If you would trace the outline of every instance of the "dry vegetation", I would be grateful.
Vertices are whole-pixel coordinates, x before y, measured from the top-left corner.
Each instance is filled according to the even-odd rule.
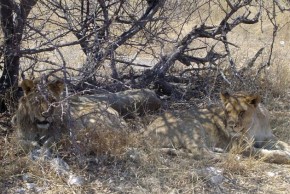
[[[72,141],[68,138],[62,142],[58,153],[69,165],[71,170],[85,178],[85,184],[81,186],[69,185],[66,177],[56,173],[46,161],[40,161],[32,160],[30,155],[25,155],[18,149],[14,131],[9,123],[10,115],[3,114],[0,118],[0,193],[160,193],[285,193],[289,193],[290,183],[290,166],[265,163],[252,158],[246,158],[233,154],[217,154],[211,158],[195,158],[188,154],[181,151],[174,155],[170,155],[144,144],[140,137],[143,127],[148,124],[154,119],[155,115],[147,115],[143,117],[127,120],[130,133],[114,133],[103,131],[82,133],[77,140],[79,151],[72,150]],[[272,120],[271,124],[275,134],[281,140],[290,143],[290,124],[289,120],[290,112],[290,68],[289,13],[278,13],[277,22],[280,26],[273,47],[271,63],[258,74],[257,73],[261,66],[268,60],[272,38],[273,27],[264,14],[263,20],[253,25],[242,25],[236,28],[229,34],[228,41],[232,43],[231,56],[239,69],[243,68],[253,57],[261,47],[266,47],[251,69],[245,73],[241,83],[234,78],[228,77],[232,84],[227,86],[224,81],[218,85],[219,79],[213,71],[210,78],[208,72],[200,72],[197,82],[195,72],[184,73],[194,78],[184,86],[183,93],[191,97],[185,99],[171,99],[164,102],[164,109],[188,108],[193,104],[199,106],[218,102],[217,95],[221,89],[256,91],[263,96],[263,101],[271,112]],[[171,52],[175,43],[163,45],[163,50],[159,49],[162,42],[155,42],[148,48],[141,51],[133,45],[133,40],[131,45],[124,45],[116,50],[120,57],[126,55],[131,56],[139,52],[138,59],[145,61],[157,61],[161,52]],[[48,68],[45,58],[57,63],[59,53],[47,52],[35,56],[40,62],[36,64],[32,59],[23,58],[22,70],[35,64],[35,69],[25,72],[27,77],[40,74],[37,69]],[[63,48],[61,51],[69,67],[77,67],[85,61],[85,57],[79,46]],[[182,26],[182,33],[186,34],[192,27],[200,22],[199,14],[204,11],[201,10]],[[196,64],[189,67],[177,62],[169,70],[169,75],[175,75],[189,68],[195,68]],[[112,69],[106,66],[99,69],[98,73],[102,78],[99,83],[101,85],[107,83]],[[218,44],[214,41],[203,38],[193,43],[195,47],[206,45]],[[226,71],[229,61],[225,58],[218,61],[221,69]],[[213,11],[211,17],[211,23],[217,23],[222,16]],[[118,25],[112,32],[116,33],[115,37],[129,27]],[[193,56],[204,56],[204,52],[209,50],[191,51],[188,53]],[[74,35],[70,34],[66,38],[68,42],[75,41]],[[32,42],[23,42],[23,46],[33,47]],[[180,24],[176,21],[171,24],[180,30]],[[172,30],[168,37],[175,37],[177,33]],[[140,39],[150,35],[145,33]],[[141,68],[136,68],[134,72],[139,72]],[[214,48],[219,50],[220,44]],[[131,62],[139,61],[131,58]],[[200,88],[206,87],[206,92]],[[119,68],[124,68],[124,63]],[[134,4],[130,8],[134,10]],[[153,41],[149,37],[147,41]]]

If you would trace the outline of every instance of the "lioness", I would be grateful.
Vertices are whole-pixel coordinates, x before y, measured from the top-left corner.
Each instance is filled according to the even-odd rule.
[[[44,146],[51,146],[54,142],[58,141],[63,133],[67,134],[76,130],[86,129],[116,131],[122,130],[126,125],[122,118],[118,114],[115,110],[102,103],[94,102],[89,102],[82,97],[75,96],[69,99],[68,109],[65,103],[60,101],[61,94],[64,88],[64,83],[60,80],[51,81],[45,84],[40,84],[39,81],[27,80],[23,80],[21,86],[24,92],[24,96],[20,98],[18,108],[11,122],[16,126],[18,138],[21,146],[25,151],[29,151],[35,147]]]
[[[148,126],[145,132],[145,137],[152,140],[163,147],[180,148],[184,148],[196,154],[201,154],[209,149],[216,150],[230,150],[242,148],[242,153],[249,155],[252,154],[261,158],[267,161],[278,163],[290,163],[290,151],[289,147],[286,143],[278,141],[273,134],[269,124],[269,111],[260,103],[261,99],[259,95],[250,94],[241,92],[233,94],[232,95],[226,92],[220,94],[220,96],[223,106],[210,107],[205,109],[201,109],[197,108],[185,111],[177,112],[167,112],[161,115]]]

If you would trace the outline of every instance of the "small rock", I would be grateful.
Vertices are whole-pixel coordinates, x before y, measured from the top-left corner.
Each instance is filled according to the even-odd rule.
[[[212,184],[213,182],[213,184],[217,185],[223,182],[224,178],[224,176],[220,175],[216,175],[214,176],[213,176],[209,179]]]
[[[209,167],[205,169],[207,169],[207,170],[217,175],[221,174],[222,172],[223,174],[223,170],[222,169],[218,169],[214,167]]]
[[[177,189],[173,189],[168,193],[171,194],[179,194],[179,191]]]
[[[29,182],[27,183],[31,182],[29,183],[33,182],[33,181],[29,174],[26,173],[22,175],[22,180],[25,182]]]
[[[126,151],[126,155],[128,159],[134,162],[139,162],[140,160],[140,153],[138,149],[134,148],[130,148]]]
[[[39,149],[35,149],[33,150],[29,153],[29,157],[33,160],[37,161],[38,160],[40,156],[40,152]]]
[[[269,177],[273,177],[279,174],[276,172],[277,173],[273,172],[266,172],[266,173]]]
[[[29,190],[34,190],[36,188],[36,184],[34,183],[26,183],[26,188]]]
[[[85,181],[85,179],[83,177],[77,176],[73,174],[71,174],[69,175],[68,184],[71,185],[80,186],[84,185]]]
[[[55,158],[51,160],[50,163],[52,168],[55,168],[53,169],[57,172],[56,173],[61,175],[64,174],[68,174],[69,170],[69,166],[63,159],[59,158]]]
[[[50,150],[50,149],[43,147],[41,149],[41,156],[42,156],[44,160],[50,160],[52,158],[52,154]]]
[[[25,194],[25,190],[26,191],[24,188],[20,188],[16,190],[15,193],[20,194]]]
[[[43,187],[36,187],[35,190],[36,193],[44,193],[42,192],[46,189]]]
[[[197,174],[202,177],[208,180],[213,184],[219,184],[224,180],[223,171],[222,169],[218,169],[214,167],[209,167],[199,170],[197,170]]]
[[[51,159],[52,155],[50,150],[47,148],[43,147],[39,149],[35,149],[31,151],[29,155],[31,159],[35,161],[42,160],[47,160]]]

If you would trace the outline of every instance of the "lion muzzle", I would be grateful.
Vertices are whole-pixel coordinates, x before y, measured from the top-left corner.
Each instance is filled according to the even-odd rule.
[[[36,122],[37,126],[38,129],[42,129],[47,130],[49,128],[50,124],[51,123],[46,120],[42,121],[38,121]]]

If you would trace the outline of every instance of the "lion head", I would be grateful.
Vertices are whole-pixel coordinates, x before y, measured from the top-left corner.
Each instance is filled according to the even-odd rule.
[[[64,88],[64,83],[59,80],[51,81],[46,84],[42,84],[38,81],[26,80],[22,80],[21,86],[24,92],[24,96],[20,98],[19,103],[18,109],[12,121],[17,128],[18,135],[21,140],[28,141],[32,141],[41,144],[41,142],[46,140],[59,134],[60,126],[52,126],[56,119],[60,119],[61,115],[59,103],[60,96]]]
[[[252,131],[254,126],[259,120],[257,117],[257,113],[259,112],[259,108],[258,105],[259,105],[261,101],[261,97],[259,95],[240,92],[234,94],[230,94],[227,92],[223,93],[221,93],[220,96],[222,102],[224,106],[226,124],[228,128],[232,130],[234,132],[244,133],[248,133]]]

